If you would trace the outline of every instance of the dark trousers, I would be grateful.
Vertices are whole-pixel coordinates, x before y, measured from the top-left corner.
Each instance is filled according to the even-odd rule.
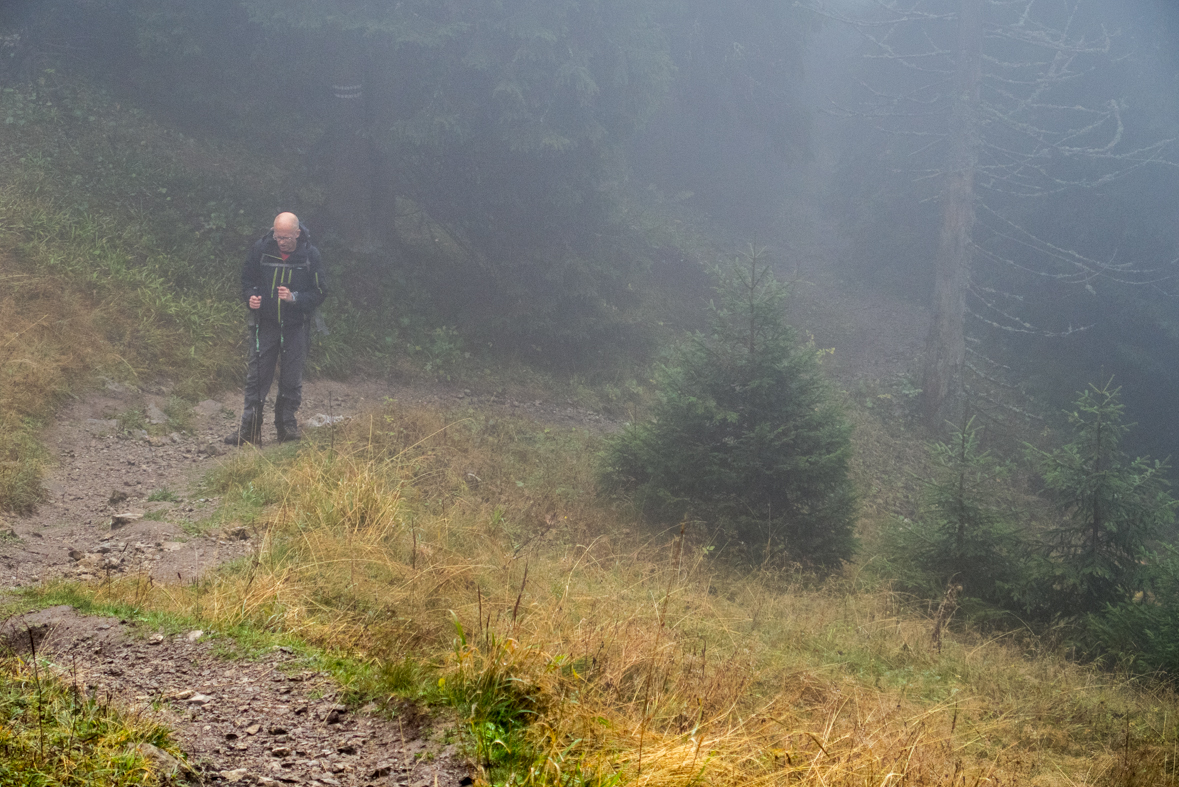
[[[285,417],[293,420],[295,412],[301,404],[302,374],[309,346],[309,324],[283,327],[269,322],[260,322],[258,326],[249,328],[248,340],[249,344],[248,371],[245,389],[245,408],[243,414],[243,424],[249,419],[261,424],[262,406],[278,370],[278,392],[276,400],[276,424]]]

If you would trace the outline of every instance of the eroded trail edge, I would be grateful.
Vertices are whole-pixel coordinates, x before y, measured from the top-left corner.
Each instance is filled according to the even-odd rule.
[[[467,768],[444,726],[438,728],[411,706],[350,708],[340,701],[339,686],[325,674],[311,669],[290,648],[275,647],[257,659],[234,658],[232,641],[211,639],[200,630],[168,635],[136,621],[82,616],[69,606],[58,606],[17,617],[0,626],[0,645],[28,656],[34,643],[39,656],[58,664],[59,677],[101,701],[115,701],[123,708],[148,715],[173,731],[173,738],[188,758],[188,771],[176,780],[199,784],[304,785],[311,787],[342,787],[356,785],[420,787],[471,785]],[[158,769],[167,775],[166,763]]]

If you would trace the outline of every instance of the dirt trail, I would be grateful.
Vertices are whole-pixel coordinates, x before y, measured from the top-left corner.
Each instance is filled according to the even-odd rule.
[[[173,730],[174,739],[186,755],[189,770],[170,783],[329,787],[462,787],[473,782],[455,746],[439,739],[447,736],[411,707],[381,708],[374,704],[357,709],[340,703],[339,687],[324,674],[310,670],[289,648],[277,648],[256,659],[228,658],[217,649],[233,651],[233,644],[211,639],[200,630],[168,635],[131,621],[78,615],[71,607],[52,607],[0,625],[0,645],[29,655],[31,638],[39,656],[49,658],[62,667],[62,677],[104,703],[115,697],[123,708],[148,715]],[[166,773],[177,765],[160,756],[159,769]]]
[[[0,625],[0,642],[24,643],[30,630],[46,638],[43,651],[92,691],[113,697],[132,710],[153,715],[170,728],[196,770],[195,782],[271,785],[396,785],[418,787],[471,784],[468,771],[453,747],[429,742],[430,722],[412,707],[398,708],[393,723],[382,717],[379,708],[347,709],[338,703],[337,689],[325,676],[305,673],[290,652],[276,650],[255,661],[218,657],[207,636],[167,636],[142,630],[134,622],[84,617],[65,606],[26,615]],[[241,392],[229,392],[194,406],[189,430],[162,435],[125,429],[127,412],[137,411],[163,421],[167,391],[144,392],[112,385],[64,408],[44,438],[54,460],[46,481],[48,498],[33,516],[0,518],[0,592],[61,577],[93,582],[120,575],[148,575],[157,583],[190,581],[222,563],[253,553],[260,534],[241,526],[209,531],[202,524],[220,503],[200,492],[199,481],[236,452],[258,450],[226,446],[221,440],[235,428],[241,408]],[[453,388],[356,380],[345,382],[307,381],[299,420],[305,425],[361,416],[387,399],[447,407],[484,406],[559,426],[576,426],[598,431],[615,428],[610,420],[592,412],[540,402],[478,396]],[[269,423],[263,432],[263,448],[275,444],[275,430]]]
[[[198,481],[234,452],[253,448],[230,448],[221,439],[233,430],[241,410],[241,393],[231,392],[199,403],[193,410],[191,430],[156,436],[120,433],[118,416],[136,408],[161,417],[168,398],[164,392],[146,393],[113,386],[66,406],[44,438],[55,459],[45,483],[50,496],[35,514],[27,517],[7,516],[0,528],[0,576],[0,589],[26,586],[58,577],[92,580],[120,574],[148,573],[156,582],[189,581],[217,565],[251,553],[258,535],[244,527],[207,531],[199,524],[215,511],[219,501],[201,494]],[[610,429],[609,419],[587,411],[538,402],[472,396],[469,392],[437,386],[414,386],[365,380],[345,382],[318,380],[305,383],[300,419],[303,425],[356,417],[388,399],[446,406],[489,406],[557,425]],[[263,448],[274,444],[276,434],[269,423],[263,432]]]
[[[6,518],[13,536],[0,542],[0,587],[19,587],[63,576],[88,580],[115,574],[146,572],[156,581],[192,580],[213,566],[249,553],[255,536],[243,528],[203,533],[198,524],[216,509],[218,500],[201,497],[197,482],[234,450],[220,442],[232,429],[241,406],[240,395],[230,393],[195,406],[190,430],[157,436],[120,430],[119,418],[135,408],[160,421],[167,398],[163,393],[143,393],[112,384],[106,389],[76,401],[62,410],[44,440],[55,460],[46,479],[48,498],[32,516]],[[373,385],[344,386],[315,383],[307,385],[307,405],[301,413],[305,418],[326,409],[329,388],[335,415],[352,416],[381,395]],[[274,441],[273,426],[265,440]]]

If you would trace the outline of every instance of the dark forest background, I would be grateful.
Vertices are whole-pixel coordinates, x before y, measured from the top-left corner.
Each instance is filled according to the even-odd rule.
[[[208,2],[113,0],[42,0],[4,4],[0,72],[6,84],[52,80],[55,67],[86,72],[92,89],[131,100],[194,134],[248,147],[280,173],[259,204],[211,204],[203,221],[247,237],[270,210],[294,209],[332,252],[341,297],[394,342],[408,323],[442,327],[438,342],[580,373],[609,366],[619,355],[649,359],[679,315],[657,313],[654,288],[700,282],[699,262],[745,239],[789,248],[793,205],[816,202],[829,222],[817,230],[850,238],[850,251],[822,261],[855,287],[891,292],[917,309],[929,308],[939,227],[938,158],[920,135],[920,117],[901,130],[863,111],[876,97],[906,89],[870,51],[863,30],[834,18],[873,23],[873,9],[825,5],[826,15],[771,0],[739,3],[562,0],[557,2],[212,0]],[[1167,457],[1179,430],[1175,268],[1178,212],[1173,147],[1155,162],[1104,184],[1028,199],[999,197],[987,207],[1076,254],[1149,273],[1068,281],[1032,272],[1016,243],[1002,252],[1013,264],[984,282],[1014,296],[1027,332],[968,325],[972,346],[1020,396],[1054,412],[1090,381],[1120,382],[1141,450]],[[1107,56],[1085,63],[1085,100],[1118,103],[1126,140],[1162,145],[1179,134],[1179,11],[1160,0],[1090,3],[1069,25],[1105,31],[1111,42]],[[934,2],[932,10],[955,11],[957,2]]]

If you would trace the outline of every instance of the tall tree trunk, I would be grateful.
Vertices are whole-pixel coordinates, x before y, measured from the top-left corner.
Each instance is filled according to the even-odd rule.
[[[970,279],[971,241],[974,219],[974,181],[978,155],[982,28],[982,0],[961,0],[959,12],[959,38],[950,133],[949,165],[942,194],[942,222],[936,266],[934,317],[927,340],[923,374],[923,411],[926,423],[935,430],[952,415],[951,408],[960,399],[965,353],[964,327],[966,294]]]

